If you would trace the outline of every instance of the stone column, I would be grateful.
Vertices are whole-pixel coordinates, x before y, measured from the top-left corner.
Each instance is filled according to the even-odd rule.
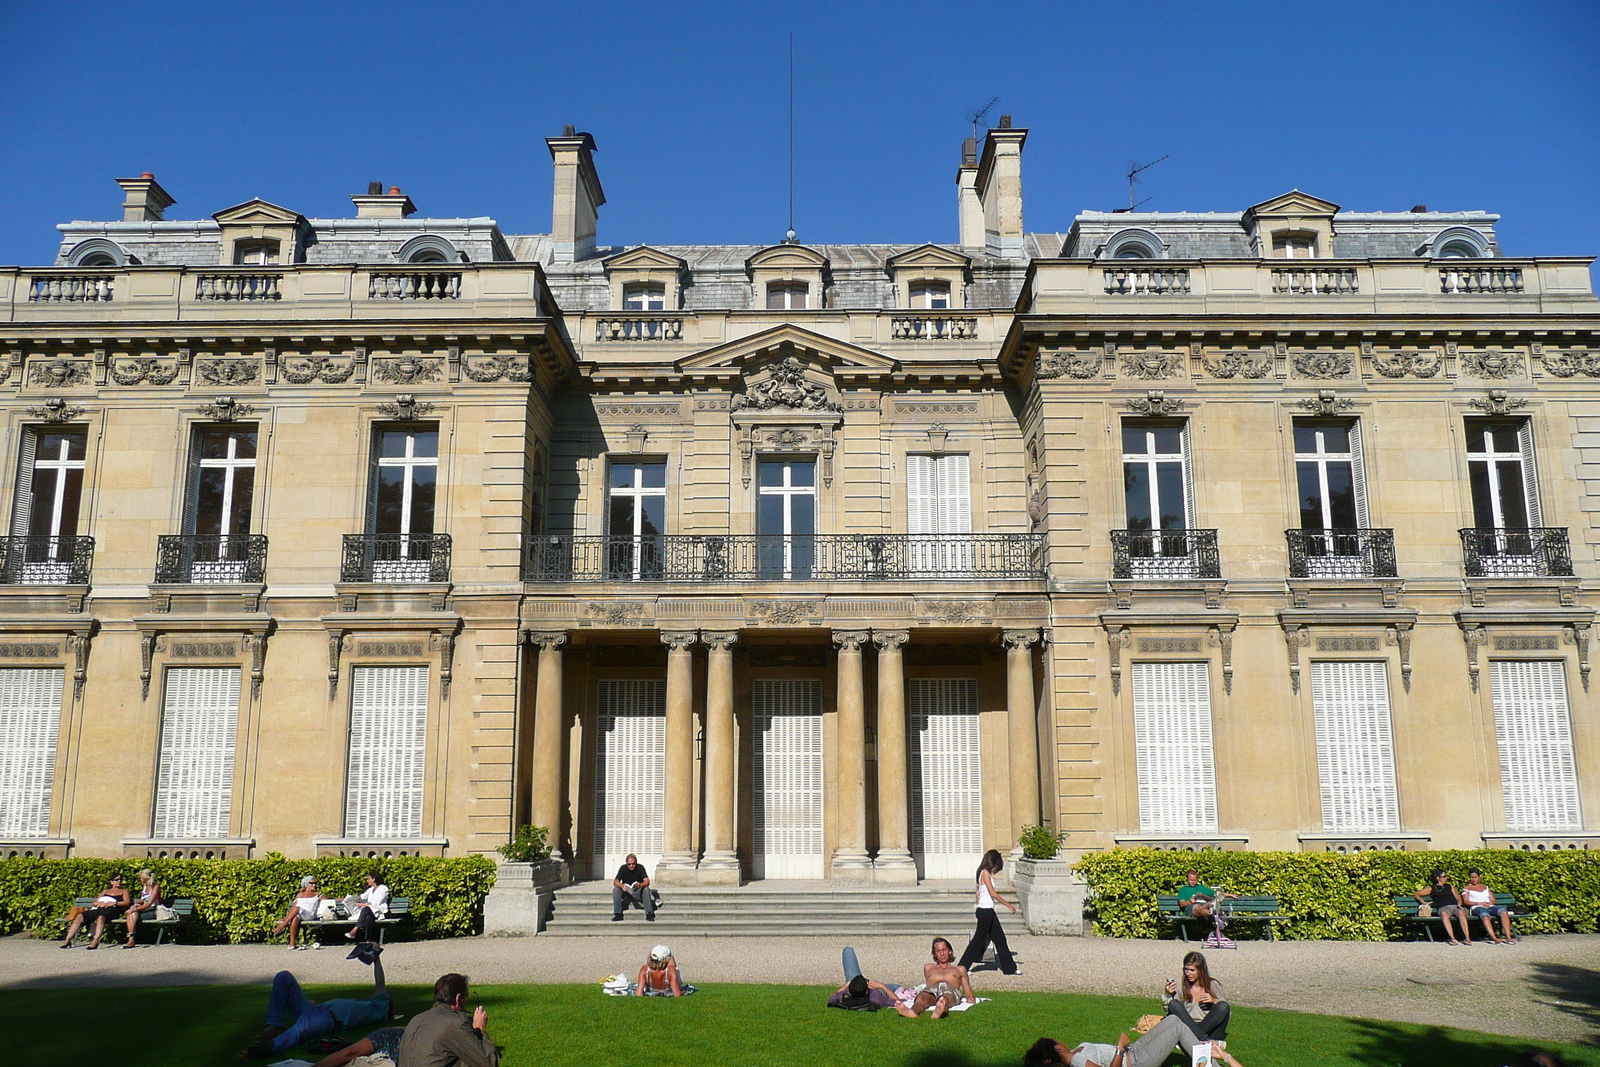
[[[695,632],[662,632],[661,639],[668,647],[665,730],[665,758],[663,854],[657,868],[661,877],[652,872],[652,880],[674,885],[693,884],[695,870],[696,860],[693,850],[694,738],[692,702],[693,646],[699,638]]]
[[[836,821],[836,846],[832,864],[834,881],[870,881],[872,864],[866,850],[865,741],[864,681],[861,649],[870,636],[866,631],[835,631],[832,639],[838,647],[837,680],[837,723],[838,810]]]
[[[699,864],[699,883],[710,885],[739,885],[741,871],[734,840],[736,792],[736,760],[733,691],[733,646],[738,636],[731,632],[706,632],[701,635],[708,647],[705,735],[705,777],[704,796],[706,827],[705,853]]]
[[[872,640],[878,649],[877,704],[877,738],[879,845],[873,880],[883,883],[915,884],[917,879],[915,864],[909,849],[909,810],[908,745],[902,648],[909,638],[908,630],[874,631]]]
[[[1002,636],[1007,652],[1007,700],[1012,834],[1019,835],[1025,825],[1039,825],[1039,761],[1031,647],[1040,640],[1038,630],[1005,630]],[[1020,855],[1020,846],[1014,844],[1013,855]]]
[[[565,861],[562,846],[563,753],[565,736],[565,719],[562,706],[563,678],[563,654],[560,647],[568,640],[566,632],[536,632],[529,633],[529,640],[539,648],[536,680],[531,795],[531,820],[533,825],[546,827],[553,859]]]

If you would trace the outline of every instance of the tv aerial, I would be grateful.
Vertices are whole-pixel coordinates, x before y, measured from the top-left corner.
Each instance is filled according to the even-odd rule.
[[[1148,197],[1141,201],[1135,202],[1135,186],[1138,181],[1138,175],[1142,172],[1169,158],[1171,154],[1167,154],[1141,166],[1135,161],[1130,161],[1128,172],[1126,176],[1129,184],[1129,205],[1127,211],[1132,212],[1154,197]]]
[[[968,116],[973,128],[973,138],[976,143],[977,137],[977,130],[978,124],[984,117],[998,102],[1000,98],[997,96],[992,96],[983,106]]]

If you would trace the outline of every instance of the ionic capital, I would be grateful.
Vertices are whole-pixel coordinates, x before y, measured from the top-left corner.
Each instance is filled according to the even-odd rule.
[[[663,644],[668,646],[670,652],[689,652],[699,639],[699,634],[695,631],[668,631],[661,633],[660,638]]]
[[[568,634],[563,631],[538,631],[530,630],[525,632],[527,641],[538,646],[541,651],[558,651],[562,645],[568,641]]]
[[[1002,634],[1002,641],[1008,651],[1013,652],[1025,651],[1038,642],[1040,638],[1039,631],[1035,629],[1026,629],[1024,630],[1005,630]]]
[[[874,630],[872,634],[872,640],[881,652],[898,652],[909,639],[909,630]]]
[[[861,630],[859,631],[834,631],[832,635],[833,643],[838,647],[840,654],[858,654],[870,638],[869,631]]]
[[[725,652],[730,651],[733,645],[737,642],[738,636],[737,632],[724,632],[702,631],[700,636],[712,652]]]

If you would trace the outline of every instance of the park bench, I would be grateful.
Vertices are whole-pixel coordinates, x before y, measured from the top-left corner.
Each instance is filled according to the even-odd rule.
[[[1225,910],[1228,925],[1244,920],[1262,923],[1268,941],[1275,940],[1273,922],[1292,920],[1292,916],[1281,914],[1279,897],[1267,895],[1241,895],[1220,902]],[[1162,918],[1172,921],[1182,941],[1188,941],[1187,928],[1190,924],[1198,924],[1208,932],[1214,928],[1214,920],[1208,917],[1203,919],[1189,916],[1180,909],[1177,896],[1173,894],[1157,896],[1158,911]]]
[[[161,944],[168,929],[175,929],[183,920],[193,916],[196,901],[192,898],[179,898],[168,903],[174,914],[173,918],[164,920],[155,918],[152,912],[143,913],[137,928],[154,927],[157,931],[156,946]],[[77,897],[73,906],[87,909],[94,907],[95,897]],[[126,925],[126,916],[119,916],[108,922],[108,926],[120,924]],[[91,935],[91,924],[85,924],[79,935]],[[66,920],[61,920],[62,925],[67,925]]]
[[[401,897],[393,897],[389,902],[387,915],[377,920],[378,941],[380,945],[384,942],[385,928],[395,925],[409,916],[409,898]],[[329,919],[303,920],[300,925],[301,930],[329,927],[345,929],[353,928],[356,924],[341,899],[334,902],[337,917]]]
[[[1413,896],[1395,896],[1394,904],[1401,918],[1407,926],[1414,926],[1420,928],[1430,942],[1435,940],[1433,933],[1435,928],[1442,928],[1443,920],[1439,915],[1423,916],[1419,914],[1421,903]],[[1495,897],[1496,904],[1505,907],[1511,907],[1517,904],[1513,894],[1496,892]],[[1514,932],[1516,919],[1532,912],[1524,910],[1521,915],[1513,910],[1512,916]],[[1420,940],[1420,936],[1413,939]]]

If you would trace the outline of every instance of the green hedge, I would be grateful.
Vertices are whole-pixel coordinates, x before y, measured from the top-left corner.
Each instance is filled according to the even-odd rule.
[[[195,898],[195,915],[181,925],[177,937],[187,943],[248,943],[269,940],[271,927],[285,914],[304,874],[314,874],[325,896],[341,897],[364,889],[367,870],[381,870],[394,896],[410,898],[412,918],[397,928],[403,936],[426,938],[472,935],[479,926],[483,900],[495,880],[496,864],[487,857],[289,860],[274,852],[258,860],[198,860],[0,859],[0,931],[27,929],[39,936],[61,936],[60,920],[77,897],[97,895],[113,873],[121,873],[132,894],[137,895],[136,871],[149,866],[168,898]]]
[[[1578,851],[1532,853],[1513,850],[1330,853],[1178,852],[1149,849],[1115,850],[1087,854],[1074,865],[1087,882],[1100,934],[1122,937],[1157,938],[1170,928],[1157,914],[1156,896],[1175,893],[1190,869],[1199,870],[1201,882],[1243,895],[1277,895],[1283,911],[1298,921],[1276,924],[1280,938],[1310,940],[1386,940],[1404,931],[1392,898],[1417,893],[1435,867],[1448,871],[1453,885],[1464,885],[1468,869],[1478,867],[1493,890],[1514,894],[1518,902],[1537,909],[1537,915],[1518,920],[1518,929],[1528,933],[1595,932],[1600,914],[1600,854]]]

